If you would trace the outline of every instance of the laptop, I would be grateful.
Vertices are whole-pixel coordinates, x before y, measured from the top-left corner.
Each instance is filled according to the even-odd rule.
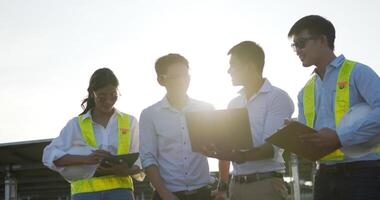
[[[186,121],[193,152],[201,152],[205,146],[214,145],[217,149],[221,151],[244,150],[248,150],[253,148],[253,143],[249,120],[248,112],[246,108],[235,108],[237,109],[220,110],[206,111],[190,112],[186,113]]]

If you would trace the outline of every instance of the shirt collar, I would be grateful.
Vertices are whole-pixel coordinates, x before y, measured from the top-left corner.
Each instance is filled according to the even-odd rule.
[[[345,58],[343,54],[341,54],[341,55],[334,59],[329,65],[330,66],[337,68],[339,68],[342,64],[344,62]]]
[[[331,67],[335,68],[339,68],[342,64],[344,62],[345,58],[343,54],[341,54],[327,65],[327,68]],[[315,68],[312,73],[312,74],[316,74],[316,68]]]
[[[90,118],[92,121],[92,117],[91,113],[92,109],[88,111],[84,114],[83,113],[83,117],[81,119],[82,121],[86,119],[86,118]],[[116,108],[113,110],[115,110],[112,116],[110,117],[112,118],[117,115],[120,116],[123,114],[118,110]]]
[[[159,107],[158,105],[158,109],[166,109],[177,110],[177,109],[171,106],[167,98],[167,96],[165,96],[160,102]],[[187,98],[187,102],[183,110],[186,110],[189,106],[190,105],[192,104],[192,99],[188,97]]]
[[[160,105],[159,108],[162,109],[166,108],[170,108],[171,106],[166,96],[160,101]]]
[[[250,100],[254,97],[260,94],[261,93],[267,93],[271,91],[273,87],[269,80],[266,78],[264,78],[264,82],[257,93],[253,95],[250,99]],[[245,96],[244,88],[240,90],[239,91],[238,93],[243,96]]]

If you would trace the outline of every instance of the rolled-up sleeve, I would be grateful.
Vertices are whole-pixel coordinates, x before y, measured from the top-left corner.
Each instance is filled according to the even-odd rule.
[[[369,140],[380,135],[380,79],[378,75],[371,69],[366,66],[363,65],[356,67],[352,73],[353,73],[354,86],[368,105],[372,108],[372,111],[366,116],[361,119],[356,121],[352,126],[345,127],[337,130],[339,138],[343,147],[357,144],[369,141]]]
[[[153,113],[146,110],[145,110],[141,113],[140,118],[140,122],[139,126],[140,134],[139,132],[140,138],[140,156],[142,167],[145,168],[151,165],[154,165],[159,166],[157,159],[158,145],[158,140],[156,132],[154,128],[153,117]]]
[[[131,139],[130,148],[129,152],[132,153],[139,152],[139,127],[137,119],[133,117],[131,117]],[[140,168],[142,168],[141,162],[140,157],[134,164]]]
[[[286,119],[290,119],[294,111],[294,106],[293,102],[287,93],[283,91],[279,91],[271,100],[273,101],[268,105],[268,110],[265,121],[264,139],[269,137],[272,135],[280,128],[284,125],[284,120]],[[274,145],[272,145],[274,149],[274,151],[276,155],[274,157],[276,158],[282,155],[283,150],[280,148]]]
[[[57,149],[56,146],[52,146],[48,145],[44,150],[43,157],[43,164],[49,168],[55,171],[59,171],[63,169],[62,167],[57,167],[53,162],[67,154],[61,150]]]
[[[298,101],[298,114],[297,121],[303,124],[306,124],[306,120],[304,115],[303,100],[303,88],[299,93],[297,97]]]
[[[294,111],[294,105],[291,99],[287,93],[283,91],[279,91],[274,97],[268,107],[269,111],[267,113],[265,121],[265,131],[264,129],[265,138],[269,137],[274,133],[275,133],[277,129],[281,128],[284,124],[285,119],[290,119]]]
[[[44,148],[42,160],[43,164],[49,168],[55,171],[60,171],[64,168],[62,167],[57,167],[54,163],[54,161],[62,157],[67,154],[66,151],[71,147],[74,128],[76,120],[72,118],[61,131],[59,136],[57,138],[53,139],[51,143],[47,146]]]

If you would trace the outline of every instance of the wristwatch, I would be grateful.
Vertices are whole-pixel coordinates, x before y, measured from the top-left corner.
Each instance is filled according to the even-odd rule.
[[[220,191],[225,192],[223,191],[228,191],[228,186],[229,188],[228,183],[221,181],[219,181],[217,186],[217,190]]]

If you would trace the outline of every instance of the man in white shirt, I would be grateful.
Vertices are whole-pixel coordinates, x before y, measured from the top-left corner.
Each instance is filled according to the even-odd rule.
[[[281,175],[285,172],[284,161],[282,157],[283,150],[269,144],[265,142],[265,139],[272,135],[275,131],[283,125],[284,119],[290,118],[294,110],[293,103],[288,94],[284,91],[272,85],[267,78],[263,78],[262,74],[265,61],[265,57],[264,52],[260,46],[254,42],[250,41],[244,41],[234,46],[228,53],[230,56],[230,66],[228,73],[231,75],[233,86],[243,86],[239,96],[231,100],[228,107],[231,108],[247,108],[249,116],[254,148],[251,150],[243,152],[240,151],[227,153],[215,152],[217,156],[213,156],[223,160],[229,160],[233,161],[232,179],[230,183],[230,200],[236,200],[255,199],[272,200],[283,199],[287,194],[286,187]],[[219,185],[225,185],[228,183],[229,161],[220,161],[220,181]],[[225,187],[218,187],[217,195],[221,200],[223,192],[220,188],[227,188]]]
[[[210,192],[207,186],[210,180],[209,170],[207,158],[203,155],[192,151],[185,118],[185,112],[193,111],[214,110],[210,104],[192,99],[187,96],[187,91],[190,80],[188,61],[182,56],[178,54],[169,54],[158,59],[155,64],[158,83],[165,88],[167,92],[165,97],[160,101],[153,105],[143,110],[140,117],[140,154],[142,165],[155,190],[153,200],[175,200],[182,199],[201,200],[205,200],[210,199]]]

